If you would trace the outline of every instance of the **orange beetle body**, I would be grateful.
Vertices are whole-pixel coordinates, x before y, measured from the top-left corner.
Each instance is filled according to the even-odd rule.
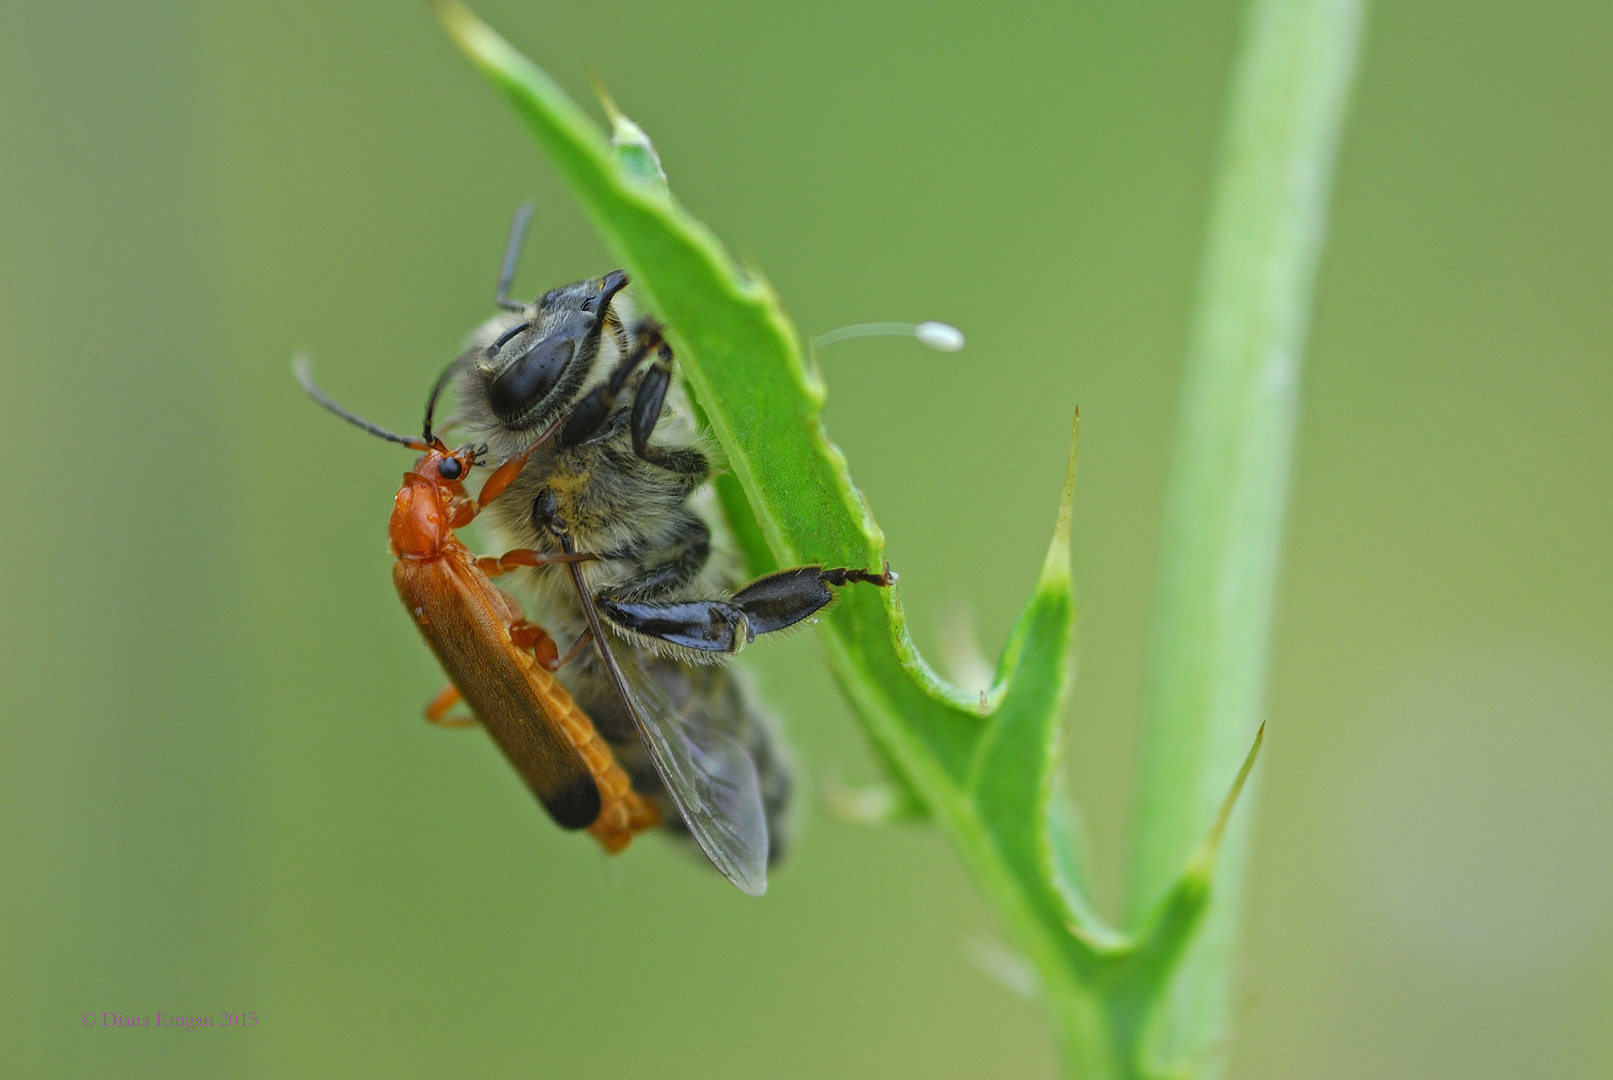
[[[554,426],[525,451],[494,469],[474,501],[466,495],[462,480],[477,464],[480,451],[467,447],[451,452],[432,432],[431,416],[443,379],[433,389],[421,438],[404,437],[371,423],[332,400],[314,383],[305,356],[298,356],[293,371],[306,392],[322,407],[372,434],[423,453],[396,495],[389,526],[396,588],[425,640],[452,683],[427,706],[426,719],[447,727],[483,726],[557,824],[568,829],[587,829],[609,854],[623,850],[637,833],[660,823],[659,810],[639,795],[590,720],[552,674],[564,663],[547,632],[526,620],[517,602],[489,580],[512,569],[589,560],[593,554],[550,554],[522,548],[498,558],[474,556],[453,533],[468,524],[518,476],[530,455],[555,432]],[[449,717],[449,710],[462,699],[470,709],[471,717]],[[588,642],[586,636],[575,643],[574,652]]]
[[[450,453],[438,442],[416,464],[396,496],[388,531],[396,561],[392,575],[399,595],[454,687],[429,706],[428,719],[458,726],[445,715],[456,699],[462,699],[552,817],[565,829],[586,828],[608,853],[623,850],[636,833],[659,823],[656,807],[638,795],[589,719],[551,673],[558,654],[552,639],[540,628],[526,621],[517,602],[488,579],[515,567],[559,561],[555,556],[525,551],[510,552],[501,559],[476,557],[456,537],[453,530],[472,521],[480,507],[465,496],[459,479],[474,464],[469,450]],[[490,502],[519,471],[522,458],[503,465],[484,486],[480,505]]]

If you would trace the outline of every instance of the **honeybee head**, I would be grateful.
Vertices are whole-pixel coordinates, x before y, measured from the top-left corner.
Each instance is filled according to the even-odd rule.
[[[468,383],[461,388],[481,398],[504,430],[521,431],[540,427],[558,415],[570,402],[592,371],[607,324],[621,326],[609,310],[613,299],[629,282],[623,271],[552,290],[522,312],[522,320],[504,330],[485,348],[464,358],[471,368]]]

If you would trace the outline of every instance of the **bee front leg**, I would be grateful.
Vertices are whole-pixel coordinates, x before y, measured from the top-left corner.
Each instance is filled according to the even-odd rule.
[[[661,417],[671,377],[671,351],[663,348],[658,354],[656,360],[645,373],[637,390],[631,409],[631,435],[635,454],[642,459],[654,462],[659,455],[647,443]]]
[[[710,465],[704,455],[694,448],[672,449],[649,445],[649,441],[663,415],[666,396],[671,382],[674,357],[669,347],[662,347],[656,354],[656,360],[646,371],[637,389],[630,411],[630,432],[635,456],[678,476],[690,492],[710,477]]]
[[[655,366],[665,369],[666,379],[670,377],[671,351],[662,334],[661,326],[647,318],[637,327],[637,341],[633,349],[619,361],[606,379],[597,385],[574,406],[558,437],[558,445],[562,447],[578,445],[596,434],[615,411],[615,404],[633,374],[649,356],[657,356]],[[659,392],[664,399],[665,385]]]

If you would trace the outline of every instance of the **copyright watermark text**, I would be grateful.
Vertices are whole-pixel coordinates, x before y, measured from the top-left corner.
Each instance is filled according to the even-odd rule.
[[[169,1028],[183,1030],[238,1027],[249,1028],[258,1026],[258,1014],[254,1012],[228,1012],[204,1015],[176,1015],[159,1011],[150,1015],[126,1015],[113,1011],[87,1011],[81,1014],[81,1025],[89,1027],[144,1028]]]

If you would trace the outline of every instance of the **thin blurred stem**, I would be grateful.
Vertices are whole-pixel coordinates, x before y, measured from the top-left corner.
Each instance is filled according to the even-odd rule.
[[[1261,721],[1266,658],[1289,473],[1299,372],[1316,266],[1324,235],[1330,178],[1361,28],[1361,0],[1253,0],[1247,11],[1232,87],[1188,352],[1166,509],[1145,687],[1143,736],[1127,912],[1133,926],[1164,896],[1209,828]],[[1252,799],[1246,796],[1228,831],[1208,911],[1157,1018],[1147,1059],[1206,1071],[1225,1030],[1234,934]]]

